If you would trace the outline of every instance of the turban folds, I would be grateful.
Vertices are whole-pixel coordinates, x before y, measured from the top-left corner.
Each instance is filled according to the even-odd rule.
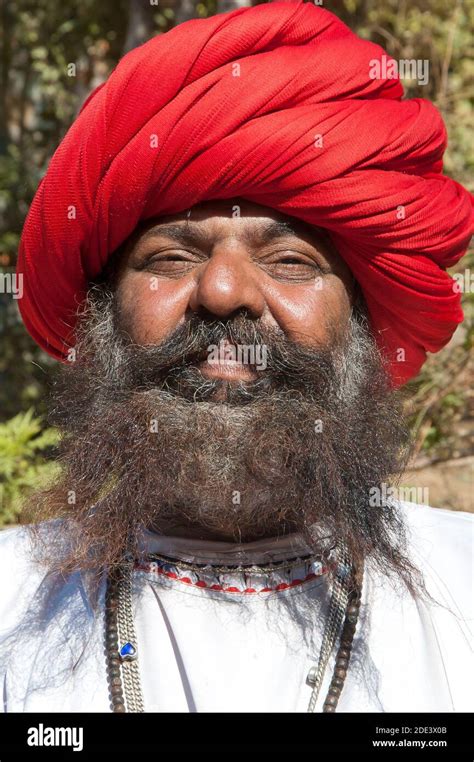
[[[418,372],[427,354],[444,347],[462,317],[460,298],[446,269],[463,255],[473,228],[472,197],[458,183],[442,175],[442,158],[446,145],[446,131],[437,109],[425,99],[402,100],[403,90],[398,79],[371,78],[372,61],[382,61],[383,48],[357,37],[333,13],[300,0],[259,5],[183,24],[126,54],[106,82],[91,94],[52,159],[31,206],[20,244],[18,272],[24,274],[20,312],[31,335],[49,353],[62,360],[74,341],[75,316],[91,281],[99,275],[110,257],[141,220],[181,211],[203,200],[242,197],[328,230],[339,252],[353,272],[364,293],[376,339],[390,360],[393,382],[400,385]]]

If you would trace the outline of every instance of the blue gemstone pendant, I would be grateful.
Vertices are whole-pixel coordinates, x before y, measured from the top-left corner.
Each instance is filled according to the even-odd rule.
[[[127,642],[120,648],[119,652],[120,658],[124,661],[131,661],[137,659],[137,653],[135,648],[131,642]]]

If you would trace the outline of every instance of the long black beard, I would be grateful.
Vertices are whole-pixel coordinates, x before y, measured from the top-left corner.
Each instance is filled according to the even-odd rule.
[[[103,568],[120,562],[126,550],[139,556],[139,537],[143,525],[164,533],[180,533],[243,542],[297,531],[318,551],[343,539],[353,557],[371,559],[385,574],[393,572],[415,590],[415,572],[403,551],[405,540],[402,521],[394,507],[369,508],[371,489],[395,481],[404,470],[409,444],[398,396],[390,389],[385,369],[363,315],[353,315],[347,336],[329,349],[309,347],[289,340],[284,334],[242,314],[228,321],[206,321],[195,315],[159,346],[140,347],[132,343],[123,326],[115,295],[103,286],[90,292],[78,337],[76,362],[63,371],[55,389],[52,421],[63,430],[61,458],[65,470],[62,480],[33,504],[33,519],[68,516],[37,545],[44,562],[63,573],[82,568]],[[254,383],[229,383],[204,378],[196,365],[203,352],[225,338],[238,345],[266,346],[267,364]]]

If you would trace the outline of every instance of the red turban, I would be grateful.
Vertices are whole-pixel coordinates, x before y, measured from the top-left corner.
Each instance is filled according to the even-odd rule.
[[[390,359],[394,384],[402,383],[418,372],[427,355],[445,345],[462,317],[460,298],[444,268],[452,266],[465,251],[474,220],[472,198],[462,186],[441,174],[447,135],[439,112],[424,99],[402,100],[403,90],[398,78],[372,79],[373,60],[383,61],[384,49],[355,35],[337,17],[322,8],[299,1],[264,4],[182,24],[125,55],[105,84],[93,92],[53,157],[32,204],[22,235],[17,272],[24,273],[21,313],[30,335],[48,352],[61,360],[74,340],[75,315],[90,282],[99,275],[111,254],[132,232],[140,220],[181,211],[203,200],[242,197],[327,229],[362,288],[379,343]]]

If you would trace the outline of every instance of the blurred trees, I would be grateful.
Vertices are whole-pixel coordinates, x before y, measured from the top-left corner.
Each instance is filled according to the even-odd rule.
[[[3,524],[14,523],[20,513],[22,502],[32,491],[46,486],[59,474],[60,468],[58,464],[45,458],[58,442],[58,432],[52,428],[42,429],[42,420],[34,416],[32,409],[18,414],[5,423],[0,424],[0,529]]]
[[[14,272],[18,242],[29,204],[53,152],[90,90],[102,82],[123,54],[155,34],[159,34],[192,17],[203,17],[252,3],[248,0],[51,0],[0,0],[0,269],[5,272]],[[384,46],[393,57],[430,60],[430,83],[423,88],[408,79],[404,83],[408,97],[418,96],[430,98],[442,111],[448,128],[449,144],[445,165],[446,172],[469,187],[473,188],[472,111],[474,68],[473,44],[474,0],[409,0],[324,0],[324,7],[334,12],[357,33]],[[420,377],[409,386],[414,409],[412,420],[419,430],[419,446],[445,457],[460,450],[456,435],[465,420],[468,351],[472,338],[472,293],[463,295],[468,318],[450,346],[429,360]],[[9,294],[0,293],[0,421],[6,421],[33,405],[39,415],[45,414],[45,391],[57,364],[38,349],[25,331],[18,316],[17,304]],[[458,266],[458,271],[474,270],[473,256]]]

